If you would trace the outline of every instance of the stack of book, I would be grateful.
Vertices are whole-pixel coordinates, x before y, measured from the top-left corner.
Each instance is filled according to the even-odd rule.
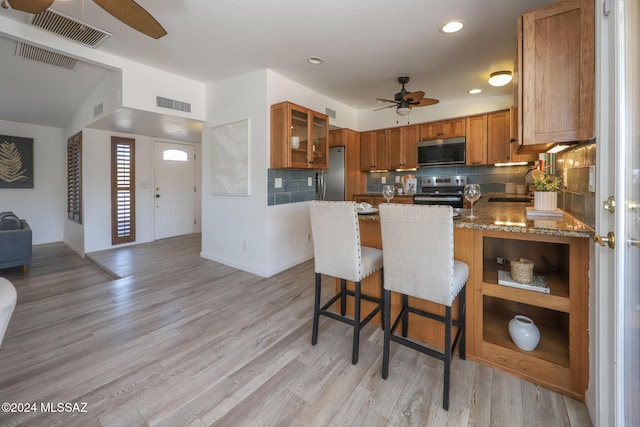
[[[516,281],[511,278],[510,272],[502,270],[498,270],[498,284],[502,285],[507,286],[529,290],[539,292],[546,293],[550,293],[550,290],[545,280],[544,276],[534,275],[532,283],[520,283]]]

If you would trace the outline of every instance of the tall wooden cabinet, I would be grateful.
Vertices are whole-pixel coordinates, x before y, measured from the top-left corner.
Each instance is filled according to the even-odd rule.
[[[283,102],[271,106],[271,130],[270,134],[271,142],[271,168],[278,169],[290,168],[295,169],[328,169],[328,153],[329,125],[328,116],[290,102]]]
[[[467,117],[466,122],[466,165],[483,165],[487,164],[487,115],[485,114]]]
[[[329,147],[343,146],[345,151],[345,200],[352,200],[354,195],[366,192],[366,174],[361,171],[360,166],[360,133],[347,128],[343,129],[330,130],[329,143]]]
[[[525,13],[518,22],[518,46],[516,70],[518,124],[518,142],[523,150],[530,149],[542,150],[556,143],[586,140],[594,136],[594,77],[595,73],[594,10],[594,0],[562,0],[554,4]]]

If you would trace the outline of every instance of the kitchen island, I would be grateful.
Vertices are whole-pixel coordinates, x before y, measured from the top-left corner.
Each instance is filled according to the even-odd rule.
[[[467,218],[468,210],[461,210],[459,218],[454,221],[455,258],[469,264],[470,274],[467,284],[467,354],[469,358],[526,379],[582,401],[588,381],[588,282],[589,240],[594,234],[591,228],[567,214],[557,218],[543,217],[528,220],[525,209],[532,204],[517,202],[489,202],[490,195],[484,195],[474,206],[474,213],[478,218],[471,220]],[[498,270],[510,271],[508,259],[527,258],[534,262],[534,274],[544,277],[549,289],[549,293],[505,286],[498,283]],[[532,351],[520,350],[512,341],[508,332],[508,323],[517,313],[531,318],[540,330],[540,344]],[[419,317],[411,317],[409,336],[441,348],[445,329],[437,322]],[[378,214],[360,215],[361,241],[363,245],[382,248]],[[363,281],[363,292],[378,295],[380,273]],[[444,307],[421,300],[422,309],[443,314]],[[392,317],[401,309],[399,295],[392,295]],[[374,321],[381,324],[379,315]],[[421,262],[418,253],[415,262]]]

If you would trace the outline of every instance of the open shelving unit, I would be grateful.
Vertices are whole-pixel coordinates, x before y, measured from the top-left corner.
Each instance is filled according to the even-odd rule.
[[[588,293],[588,240],[584,238],[478,230],[474,239],[476,264],[473,303],[474,332],[472,358],[560,392],[582,401],[588,378],[588,346],[587,325]],[[534,274],[544,276],[551,293],[538,292],[498,284],[498,270],[510,270],[509,265],[499,265],[496,261],[498,257],[508,259],[526,257],[534,262]],[[532,319],[540,331],[541,339],[537,347],[532,351],[520,350],[512,341],[508,331],[508,323],[518,313]]]

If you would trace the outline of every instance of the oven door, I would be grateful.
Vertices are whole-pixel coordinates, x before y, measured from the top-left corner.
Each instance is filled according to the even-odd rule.
[[[454,208],[463,208],[463,199],[461,195],[455,194],[447,195],[443,194],[423,195],[414,195],[413,202],[414,204],[425,205],[448,205]]]

